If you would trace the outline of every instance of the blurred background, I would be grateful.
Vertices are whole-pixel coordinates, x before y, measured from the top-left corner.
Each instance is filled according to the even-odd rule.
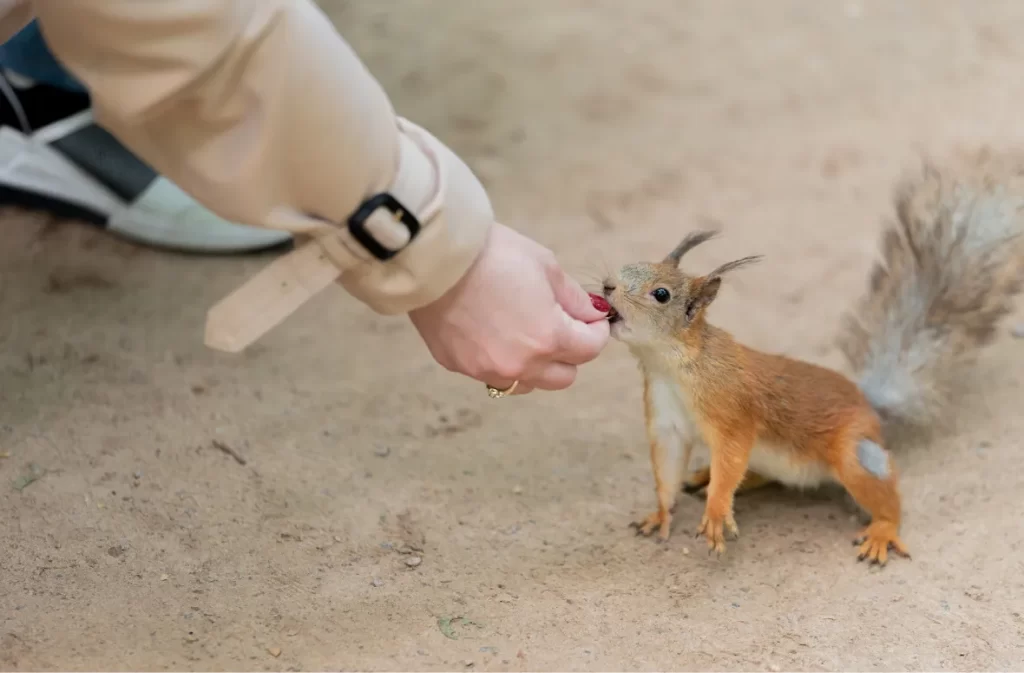
[[[477,386],[438,369],[405,319],[377,317],[338,290],[326,292],[240,357],[213,353],[201,345],[205,310],[270,259],[188,257],[140,249],[77,224],[13,209],[2,214],[6,242],[0,249],[0,663],[3,669],[570,669],[858,669],[1005,670],[1019,664],[1024,602],[1018,512],[1022,482],[1021,342],[1005,334],[978,364],[990,387],[965,405],[963,430],[900,459],[911,562],[895,560],[882,572],[853,563],[851,512],[832,494],[756,493],[736,503],[742,537],[717,561],[690,537],[702,503],[681,499],[673,538],[664,546],[633,537],[626,525],[654,504],[635,365],[623,348],[613,344],[568,392],[494,402]],[[427,127],[460,154],[487,184],[500,219],[550,246],[575,276],[590,283],[621,262],[662,257],[688,229],[715,223],[725,235],[687,260],[701,269],[740,255],[765,254],[762,264],[730,279],[712,317],[750,345],[840,367],[832,340],[839,315],[863,289],[895,180],[927,154],[943,161],[980,148],[1015,149],[1022,136],[1024,2],[689,1],[592,1],[322,0],[320,4],[389,92],[399,113]]]

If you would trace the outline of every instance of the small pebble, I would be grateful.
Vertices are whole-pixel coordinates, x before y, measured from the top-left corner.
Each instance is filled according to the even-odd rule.
[[[1015,338],[1020,339],[1024,339],[1024,323],[1020,323],[1011,328],[1011,335]]]
[[[689,555],[690,554],[690,550],[688,547],[684,547],[681,552],[685,555]]]
[[[422,562],[422,558],[418,556],[411,556],[405,560],[405,563],[408,567],[413,568],[418,567]]]
[[[779,666],[775,664],[773,664],[769,666],[769,670],[773,673],[777,673],[781,670]]]
[[[134,479],[139,480],[143,477],[143,473],[140,471],[136,471],[133,475]]]
[[[374,454],[378,457],[385,458],[389,456],[391,452],[391,448],[389,446],[385,446],[381,447],[379,446],[375,449]]]
[[[266,651],[272,656],[276,658],[280,656],[283,650],[279,647],[271,647]]]
[[[166,574],[162,574],[160,577],[160,581],[166,581],[169,579],[169,575]]]
[[[518,495],[522,494],[523,490],[522,486],[518,485],[515,485],[512,490],[513,494]]]
[[[384,583],[382,579],[378,578],[374,578],[371,583],[373,587],[379,587],[383,586]]]
[[[475,662],[471,660],[465,660],[463,663],[464,667],[469,668],[473,667],[475,664]]]

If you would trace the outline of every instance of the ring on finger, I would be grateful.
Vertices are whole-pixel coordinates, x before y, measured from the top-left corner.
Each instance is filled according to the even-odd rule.
[[[508,395],[511,395],[519,385],[519,380],[515,380],[508,388],[502,389],[497,388],[488,384],[487,389],[488,395],[493,399],[499,399]]]

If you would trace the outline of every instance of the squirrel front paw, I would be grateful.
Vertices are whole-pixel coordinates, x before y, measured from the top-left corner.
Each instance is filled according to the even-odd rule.
[[[896,527],[893,523],[886,521],[874,521],[862,531],[860,535],[854,540],[854,544],[859,546],[858,551],[858,560],[867,560],[873,564],[886,565],[888,558],[888,552],[890,548],[897,554],[909,559],[910,554],[906,546],[899,538]]]
[[[726,536],[730,535],[732,539],[737,539],[739,535],[738,527],[732,514],[723,516],[712,514],[706,511],[697,532],[697,537],[704,536],[708,542],[709,552],[713,551],[720,555],[725,551]]]
[[[667,541],[670,535],[670,531],[672,516],[670,511],[659,509],[646,517],[642,520],[633,522],[629,525],[637,530],[637,535],[650,536],[657,527],[658,530],[658,541],[661,542]]]

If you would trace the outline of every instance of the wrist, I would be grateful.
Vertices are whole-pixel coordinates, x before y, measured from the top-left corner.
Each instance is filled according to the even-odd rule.
[[[453,288],[472,266],[482,251],[494,221],[492,208],[483,186],[464,162],[432,135],[410,123],[402,121],[396,173],[390,185],[382,188],[420,217],[420,231],[397,255],[383,262],[372,259],[348,269],[339,281],[353,295],[379,313],[390,314],[406,313],[435,302]],[[371,232],[379,239],[388,237],[388,232],[380,230]]]

